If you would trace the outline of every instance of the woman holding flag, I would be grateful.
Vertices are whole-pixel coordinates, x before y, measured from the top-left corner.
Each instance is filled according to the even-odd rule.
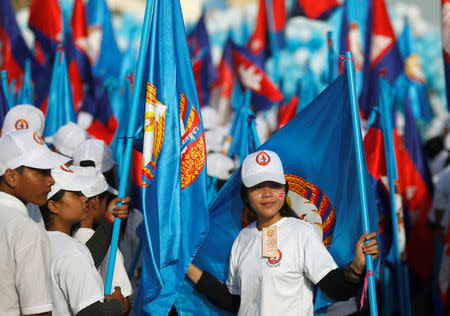
[[[257,220],[242,230],[234,242],[230,256],[228,279],[224,285],[208,273],[191,264],[186,274],[194,283],[196,289],[205,294],[211,302],[229,311],[243,315],[275,314],[280,315],[313,315],[313,285],[318,285],[329,297],[339,300],[346,300],[353,296],[362,284],[365,267],[365,254],[373,255],[375,260],[379,255],[379,249],[375,237],[377,233],[363,234],[356,244],[356,253],[354,259],[341,271],[310,224],[301,220],[285,201],[288,188],[281,160],[275,152],[264,150],[248,155],[242,164],[241,177],[242,181],[241,196],[246,207],[256,214]]]

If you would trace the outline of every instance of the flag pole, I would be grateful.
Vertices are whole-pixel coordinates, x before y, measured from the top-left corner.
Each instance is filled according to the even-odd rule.
[[[274,63],[273,66],[272,79],[276,84],[279,80],[278,72],[279,58],[279,49],[277,43],[275,31],[275,22],[273,14],[273,0],[264,0],[266,5],[266,15],[267,13],[269,40],[271,49],[273,56]]]
[[[356,157],[358,176],[359,191],[361,199],[361,209],[362,221],[364,232],[370,232],[366,194],[366,185],[364,175],[364,160],[365,160],[362,142],[361,129],[360,125],[356,91],[355,72],[352,53],[349,51],[345,53],[346,61],[347,76],[349,88],[349,94],[351,107],[353,127],[353,131],[355,146]],[[366,255],[366,269],[368,274],[369,296],[371,316],[375,316],[378,315],[375,284],[375,278],[373,274],[374,270],[372,255]]]
[[[393,242],[394,244],[393,253],[396,279],[397,283],[397,288],[400,298],[400,311],[401,315],[409,315],[407,306],[408,302],[405,283],[401,260],[401,254],[399,242],[397,208],[402,206],[396,204],[396,196],[398,193],[398,177],[397,164],[394,149],[392,134],[393,129],[391,119],[391,113],[386,94],[381,91],[380,96],[380,113],[384,139],[387,168],[391,212],[393,235]],[[389,89],[389,86],[386,80],[381,77],[379,78],[380,86],[380,90]]]
[[[132,147],[132,141],[134,134],[137,117],[137,113],[139,102],[139,97],[141,92],[142,86],[144,66],[144,58],[148,45],[150,29],[150,24],[154,0],[147,0],[140,45],[135,81],[132,100],[132,105],[130,113],[130,119],[127,134],[127,141],[122,163],[119,188],[119,197],[125,197],[131,159]],[[110,252],[105,283],[104,294],[111,294],[111,289],[115,263],[119,237],[121,221],[119,218],[115,218],[111,240]]]
[[[328,76],[327,80],[329,85],[334,79],[335,71],[334,73],[334,68],[336,65],[336,60],[334,59],[333,48],[333,43],[332,38],[333,32],[331,31],[327,31],[327,35],[328,55]]]
[[[9,108],[9,110],[12,106],[10,98],[8,86],[7,79],[7,72],[6,70],[2,70],[1,73],[1,79],[2,89]]]

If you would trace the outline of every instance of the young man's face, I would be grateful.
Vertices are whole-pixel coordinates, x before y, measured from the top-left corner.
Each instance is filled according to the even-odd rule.
[[[41,169],[36,169],[27,167],[23,167],[21,171],[15,170],[17,179],[16,184],[14,188],[15,196],[25,203],[30,202],[39,205],[44,205],[47,200],[47,195],[51,190],[51,186],[55,183],[51,175],[50,169],[45,170]]]

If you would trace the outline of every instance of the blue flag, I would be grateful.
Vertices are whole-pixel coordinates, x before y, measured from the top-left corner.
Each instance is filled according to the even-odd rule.
[[[309,105],[259,148],[275,151],[281,159],[290,189],[289,195],[300,194],[317,205],[323,221],[324,242],[337,264],[342,267],[354,258],[356,242],[363,233],[360,206],[360,197],[357,189],[358,185],[355,149],[352,127],[348,81],[345,71]],[[242,227],[249,223],[251,219],[245,211],[240,196],[240,168],[224,186],[210,206],[210,232],[194,261],[197,266],[208,271],[224,283],[228,273],[228,259],[232,244]],[[196,315],[224,315],[224,311],[212,305],[204,296],[193,289],[191,284],[185,283],[176,304],[177,310],[181,315],[192,313]],[[378,233],[378,216],[375,198],[371,186],[367,185],[366,190],[369,216],[370,230]],[[318,310],[331,303],[331,300],[318,290],[315,302],[315,309]],[[364,174],[367,184],[371,182],[365,165]]]
[[[58,49],[54,61],[53,72],[50,86],[44,131],[44,137],[53,136],[59,128],[69,122],[69,121],[76,122],[76,118],[70,84],[68,76],[67,67],[64,50],[62,49]]]
[[[109,9],[105,0],[89,0],[86,7],[88,22],[89,37],[92,37],[92,43],[98,43],[98,46],[92,47],[92,61],[94,74],[105,79],[109,77],[118,77],[119,72],[122,55],[115,40],[114,31],[111,19],[111,15]]]
[[[144,216],[144,231],[142,264],[143,268],[136,300],[136,315],[167,315],[174,302],[188,267],[205,237],[208,229],[208,221],[206,182],[206,152],[203,128],[184,24],[179,0],[155,0],[143,75],[147,82],[141,100],[141,126],[137,129],[143,132],[141,164],[142,175],[139,184],[142,196],[142,208]]]

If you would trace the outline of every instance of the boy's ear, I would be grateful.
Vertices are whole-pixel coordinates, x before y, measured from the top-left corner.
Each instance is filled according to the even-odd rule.
[[[18,178],[20,175],[18,171],[8,168],[5,172],[3,176],[3,180],[7,186],[13,188],[16,186],[19,179]]]
[[[89,209],[93,210],[97,210],[100,206],[100,201],[98,196],[96,196],[93,198],[88,199],[88,205]]]

